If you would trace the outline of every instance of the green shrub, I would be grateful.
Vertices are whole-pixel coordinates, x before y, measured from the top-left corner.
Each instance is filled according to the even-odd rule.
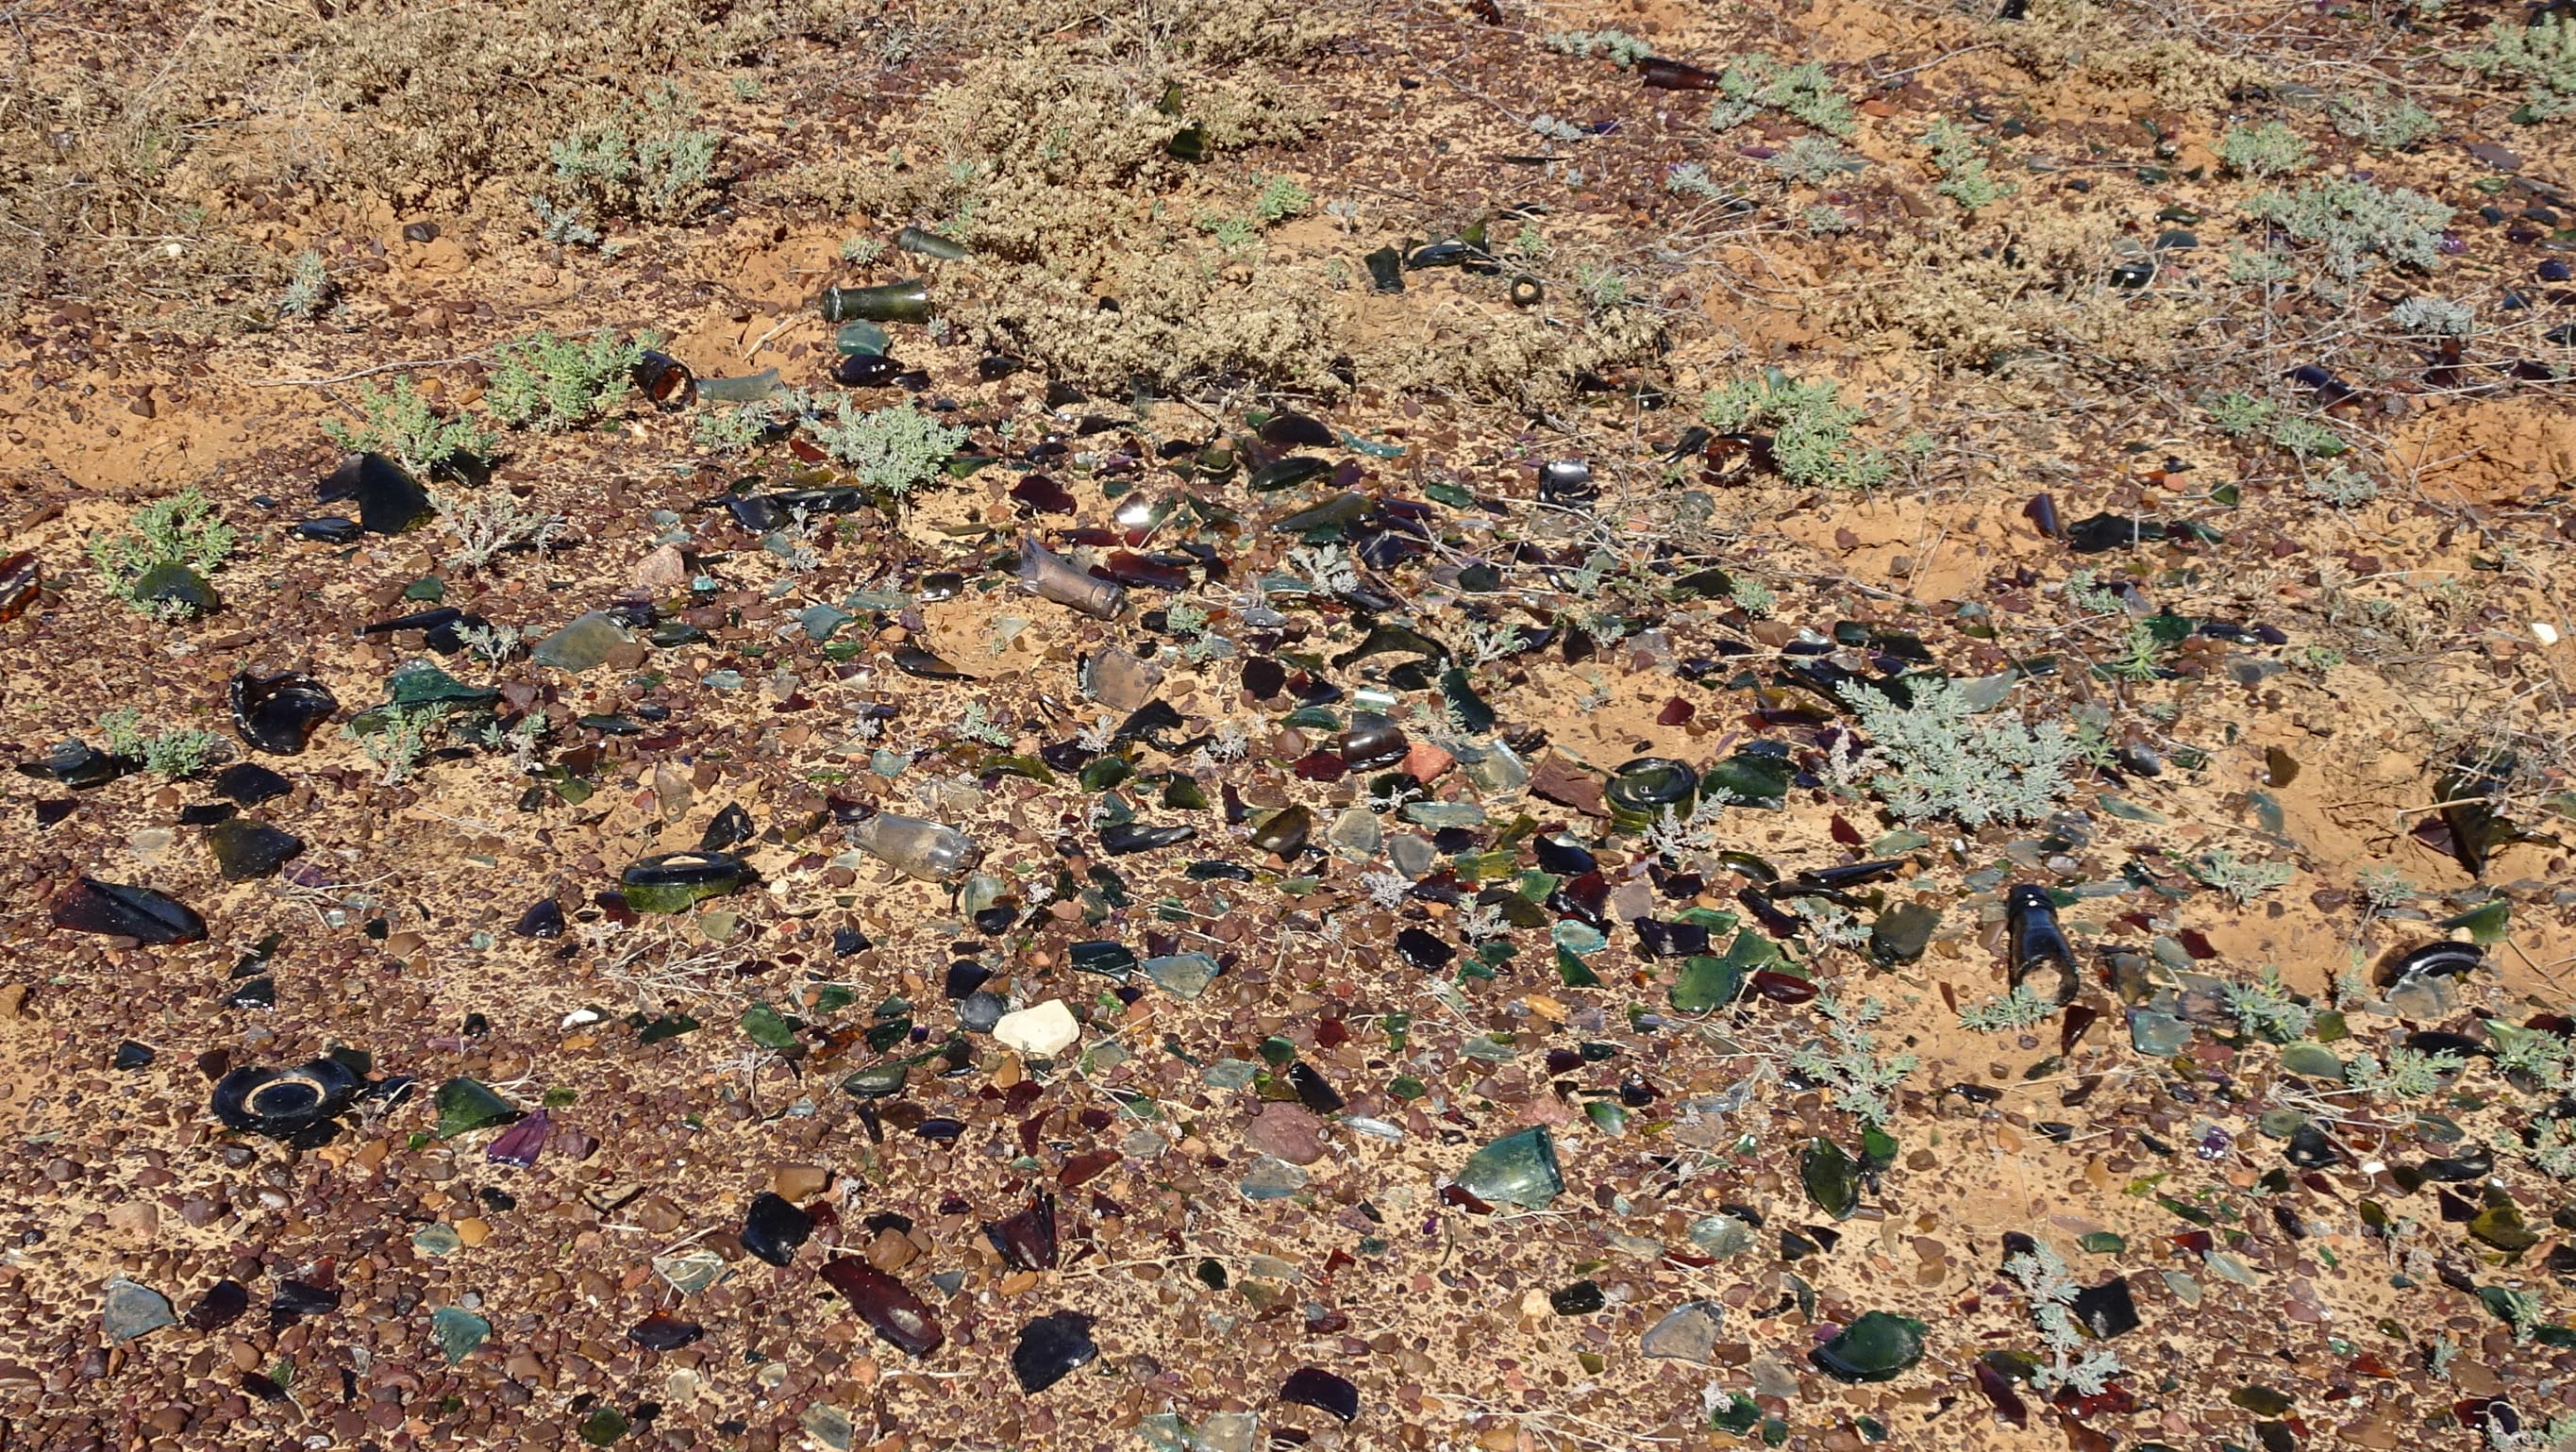
[[[2470,305],[2438,297],[2419,295],[2405,299],[2390,310],[2388,320],[2393,327],[2410,334],[2443,337],[2468,337],[2474,329],[2475,311]]]
[[[1850,686],[1845,693],[1871,746],[1862,766],[1888,768],[1868,781],[1895,816],[1909,822],[1948,816],[1973,829],[1992,822],[2015,823],[2044,819],[2071,789],[2067,771],[2082,758],[2084,748],[2074,733],[2057,721],[2032,727],[2008,712],[1979,715],[1954,682],[1929,676],[1910,681],[1911,704],[1901,706],[1880,691]]]
[[[136,586],[156,567],[167,564],[183,566],[202,576],[218,570],[230,557],[237,534],[193,486],[140,509],[132,516],[130,532],[113,535],[92,534],[86,549],[112,595],[159,616],[176,619],[190,613],[186,607],[163,603],[148,605],[136,594]]]
[[[329,419],[322,424],[325,434],[345,449],[377,453],[396,459],[417,475],[448,471],[460,457],[487,458],[497,446],[497,438],[465,419],[442,417],[418,392],[410,378],[399,378],[382,391],[371,384],[359,385],[359,407],[365,418],[355,426]]]
[[[2191,875],[2202,883],[2231,897],[2241,906],[2249,904],[2261,895],[2289,882],[2296,873],[2290,864],[2239,859],[2233,852],[2221,849],[2211,851],[2190,865]]]
[[[2272,443],[2302,458],[2332,457],[2347,451],[2349,444],[2329,426],[2311,419],[2293,417],[2278,420],[2271,426],[2270,439]]]
[[[2033,1026],[2054,1015],[2058,1005],[2026,984],[2014,987],[2007,995],[1989,998],[1961,1010],[1958,1017],[1961,1026],[1976,1032],[1990,1033]]]
[[[1785,114],[1832,135],[1848,137],[1856,130],[1856,110],[1848,99],[1836,90],[1821,65],[1812,61],[1784,70],[1768,53],[1755,52],[1741,57],[1721,70],[1718,88],[1722,99],[1714,107],[1708,123],[1714,129],[1724,131],[1749,120],[1758,110],[1769,109]]]
[[[1542,37],[1542,45],[1560,53],[1586,59],[1599,53],[1621,68],[1631,68],[1654,53],[1648,42],[1626,32],[1614,29],[1594,31],[1579,30],[1548,33]]]
[[[1937,190],[1971,212],[2014,192],[2016,188],[2006,183],[1998,183],[1989,173],[1989,162],[1981,145],[1968,132],[1946,119],[1936,120],[1923,139],[1932,152],[1932,162],[1943,178]]]
[[[2339,133],[2371,149],[2385,152],[2402,151],[2439,131],[2439,123],[2431,113],[2403,96],[2392,98],[2382,91],[2368,96],[2346,95],[2334,97],[2329,109]]]
[[[2529,123],[2553,120],[2576,111],[2576,23],[2562,15],[2549,15],[2536,24],[2524,24],[2511,19],[2492,22],[2485,47],[2451,56],[2452,62],[2491,79],[2500,75],[2523,79],[2528,83],[2525,104],[2513,115],[2515,121]]]
[[[318,251],[307,249],[296,254],[290,264],[290,281],[278,299],[277,310],[280,316],[308,320],[315,319],[330,308],[336,290],[330,278],[324,260]]]
[[[2239,438],[2251,436],[2268,424],[2277,412],[2276,405],[2241,392],[2229,392],[2207,401],[2204,405],[2213,423],[2225,435]]]
[[[544,330],[496,347],[484,398],[485,407],[502,423],[513,428],[567,429],[586,424],[612,409],[631,388],[631,375],[646,352],[659,345],[661,337],[648,331],[625,341],[612,329],[603,329],[584,342],[562,338]]]
[[[2308,144],[2284,122],[2272,121],[2253,126],[2231,127],[2220,139],[2216,151],[2224,165],[2240,175],[2263,178],[2285,175],[2303,169],[2313,157]]]
[[[1841,488],[1865,488],[1886,481],[1893,468],[1885,453],[1861,447],[1853,438],[1851,427],[1865,415],[1862,407],[1842,402],[1834,381],[1800,382],[1773,368],[1760,379],[1738,380],[1703,396],[1702,418],[1710,427],[1730,433],[1765,427],[1774,430],[1772,452],[1783,476],[1792,483]]]
[[[2423,194],[2403,188],[2387,189],[2366,181],[2321,178],[2292,193],[2270,189],[2246,203],[2246,214],[2277,226],[2293,240],[2319,246],[2326,271],[2342,282],[2356,281],[2377,261],[2429,270],[2437,263],[2440,231],[2454,213],[2451,208]]]
[[[2313,475],[2305,480],[2305,490],[2309,495],[2337,508],[2353,508],[2378,498],[2381,492],[2378,482],[2367,475],[2337,465],[2318,475]]]
[[[1789,180],[1820,186],[1835,182],[1866,169],[1867,159],[1846,152],[1836,143],[1824,137],[1807,135],[1793,138],[1765,161],[1765,165]]]
[[[2227,983],[2223,989],[2230,1012],[2235,1016],[2241,1033],[2283,1044],[2306,1037],[2315,1024],[2316,1011],[2293,995],[2282,981],[2277,967],[2267,965],[2256,979],[2246,983]]]
[[[188,728],[145,734],[138,710],[127,706],[100,718],[98,724],[110,753],[141,760],[146,770],[166,780],[176,781],[198,775],[222,753],[223,740],[214,733]]]
[[[1883,1126],[1894,1114],[1898,1090],[1920,1062],[1915,1054],[1903,1053],[1887,1058],[1879,1057],[1871,1025],[1884,1015],[1884,1005],[1873,998],[1847,1008],[1830,992],[1815,999],[1814,1008],[1827,1020],[1829,1041],[1812,1042],[1792,1052],[1791,1065],[1801,1075],[1834,1091],[1836,1106],[1867,1124]]]
[[[600,245],[599,224],[615,217],[651,222],[681,222],[703,210],[716,194],[715,162],[723,141],[719,134],[687,125],[692,109],[675,87],[665,86],[623,119],[574,129],[548,147],[552,171],[545,191],[529,199],[551,241]]]
[[[908,404],[863,412],[854,410],[847,396],[839,398],[837,422],[809,421],[807,427],[817,445],[869,486],[899,498],[937,479],[967,436],[966,430],[941,425]]]
[[[1255,203],[1256,214],[1263,222],[1273,224],[1304,214],[1312,205],[1312,195],[1292,178],[1285,176],[1273,176],[1267,180]]]

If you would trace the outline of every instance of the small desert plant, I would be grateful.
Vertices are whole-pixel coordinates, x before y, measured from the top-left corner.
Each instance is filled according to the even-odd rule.
[[[2534,1166],[2555,1178],[2563,1180],[2576,1179],[2576,1120],[2557,1118],[2541,1122],[2534,1131],[2526,1156]]]
[[[2287,863],[2245,861],[2223,848],[2208,853],[2190,865],[2191,874],[2203,884],[2228,895],[2241,905],[2248,904],[2265,893],[2290,881],[2296,870]]]
[[[665,86],[641,110],[618,122],[578,128],[553,142],[548,151],[552,169],[546,191],[530,199],[551,240],[598,244],[598,223],[619,217],[656,222],[681,221],[703,209],[715,193],[715,161],[723,139],[716,133],[687,126],[691,109],[675,88]]]
[[[2302,458],[2325,458],[2343,454],[2349,447],[2344,438],[2328,425],[2314,419],[2291,417],[2277,420],[2271,427],[2269,438],[2274,445]]]
[[[1230,254],[1247,251],[1261,246],[1260,230],[1251,219],[1239,216],[1211,213],[1197,217],[1197,226],[1210,233],[1215,241]]]
[[[1883,1126],[1894,1115],[1896,1090],[1917,1066],[1917,1057],[1910,1053],[1880,1059],[1871,1026],[1884,1014],[1884,1005],[1873,998],[1848,1007],[1830,993],[1817,997],[1813,1006],[1828,1022],[1828,1041],[1812,1042],[1790,1054],[1791,1066],[1805,1078],[1835,1091],[1835,1105],[1867,1124]]]
[[[2429,270],[2438,262],[2440,230],[2453,214],[2450,207],[2413,190],[2382,188],[2369,181],[2332,178],[2312,181],[2295,193],[2269,189],[2246,203],[2246,214],[2277,227],[2294,241],[2318,246],[2326,272],[2345,284],[2357,280],[2377,261]]]
[[[451,471],[459,457],[485,458],[497,447],[497,438],[466,419],[443,417],[418,392],[410,378],[397,378],[387,389],[361,383],[358,403],[364,419],[353,426],[338,420],[323,421],[324,434],[345,449],[391,456],[417,475]]]
[[[2311,474],[2304,481],[2305,492],[2310,496],[2337,508],[2354,508],[2378,498],[2381,492],[2378,482],[2369,476],[2338,464],[2319,474]]]
[[[2276,405],[2241,392],[2230,392],[2205,401],[2203,405],[2216,428],[2229,437],[2248,437],[2261,430],[2278,413]]]
[[[2385,1062],[2370,1053],[2357,1056],[2348,1066],[2346,1082],[2366,1096],[2404,1101],[2425,1098],[2439,1092],[2450,1076],[2465,1067],[2465,1059],[2450,1051],[2429,1052],[2405,1047],[2390,1048]]]
[[[1594,31],[1579,30],[1548,33],[1542,37],[1542,45],[1559,53],[1585,58],[1600,54],[1622,68],[1629,68],[1653,55],[1652,47],[1646,42],[1624,31],[1610,29]]]
[[[1285,176],[1273,176],[1268,179],[1255,202],[1255,212],[1262,222],[1272,225],[1303,214],[1312,207],[1312,195],[1292,178]]]
[[[503,552],[523,547],[542,553],[568,521],[562,516],[529,513],[507,494],[488,499],[464,502],[444,512],[440,529],[455,539],[457,545],[444,556],[447,566],[472,573],[484,570]]]
[[[2232,127],[2222,135],[2216,150],[2223,164],[2241,176],[2267,178],[2293,173],[2305,167],[2313,157],[2308,144],[2283,122],[2271,121],[2257,125]]]
[[[2053,1391],[2064,1386],[2086,1396],[2101,1395],[2109,1378],[2125,1371],[2116,1355],[2105,1348],[2087,1346],[2084,1333],[2075,1321],[2072,1309],[2078,1293],[2070,1268],[2046,1242],[2035,1241],[2033,1250],[2013,1255],[2004,1267],[2032,1299],[2032,1316],[2054,1361],[2037,1369],[2033,1380],[2042,1390]]]
[[[1867,159],[1846,152],[1834,141],[1826,137],[1807,135],[1792,139],[1764,162],[1771,170],[1790,180],[1819,186],[1845,178],[1866,169]]]
[[[2356,887],[2371,911],[2382,912],[2412,903],[2419,892],[2417,886],[2396,868],[2372,868],[2363,870],[2356,876]]]
[[[2388,315],[2389,325],[2409,334],[2442,337],[2468,337],[2474,329],[2475,311],[2469,304],[2427,295],[2417,295],[2403,300],[2391,309]]]
[[[782,421],[777,411],[766,400],[732,407],[709,407],[697,415],[694,432],[695,441],[700,448],[716,453],[739,453],[755,447]]]
[[[2418,143],[2439,130],[2439,123],[2428,111],[2402,96],[2391,99],[2384,92],[2368,96],[2346,95],[2336,97],[2329,107],[2339,133],[2371,149],[2386,152],[2399,151]]]
[[[1847,687],[1845,698],[1858,714],[1871,748],[1855,769],[1889,767],[1868,780],[1896,816],[1910,822],[1948,816],[1969,827],[2040,820],[2071,790],[2067,770],[2083,757],[2083,744],[2062,722],[2048,722],[2034,728],[2008,712],[1979,716],[1955,683],[1928,677],[1910,682],[1910,704],[1900,705],[1879,691]]]
[[[2008,994],[1990,998],[1961,1010],[1958,1017],[1961,1026],[1977,1032],[1989,1033],[2032,1026],[2044,1021],[2056,1012],[2057,1004],[2025,984],[2014,987]]]
[[[2305,1037],[2314,1025],[2315,1011],[2292,994],[2283,982],[2276,967],[2267,965],[2255,979],[2246,983],[2231,983],[2223,987],[2228,1006],[2243,1033],[2273,1042],[2288,1042]]]
[[[1780,112],[1834,136],[1850,136],[1857,128],[1856,112],[1850,100],[1837,91],[1819,63],[1809,62],[1784,70],[1769,54],[1757,52],[1742,56],[1721,71],[1718,88],[1722,98],[1713,108],[1708,125],[1720,131],[1739,125],[1764,108]]]
[[[145,734],[137,709],[128,706],[100,718],[98,724],[110,754],[139,759],[150,773],[174,781],[196,776],[222,755],[223,739],[213,733],[188,727]]]
[[[839,398],[837,422],[810,420],[807,425],[815,443],[868,486],[898,498],[936,480],[967,437],[966,430],[941,425],[908,404],[864,412],[855,410],[846,396]]]
[[[483,402],[497,420],[512,428],[568,429],[588,423],[615,407],[630,389],[632,374],[646,352],[660,345],[660,336],[648,331],[624,341],[614,329],[602,329],[585,341],[566,339],[544,330],[496,346]]]
[[[1668,192],[1714,200],[1732,195],[1723,186],[1712,179],[1704,163],[1687,162],[1675,164],[1668,168],[1665,177],[1665,185]]]
[[[1007,729],[990,720],[984,703],[980,700],[967,702],[953,730],[959,739],[978,742],[999,748],[1008,748],[1013,738]]]
[[[525,632],[518,626],[486,623],[475,625],[460,625],[456,630],[457,637],[468,653],[496,670],[521,651],[525,642]]]
[[[320,252],[308,249],[297,253],[290,265],[290,278],[277,303],[279,316],[308,320],[316,318],[329,309],[336,291]]]
[[[2498,20],[2489,27],[2486,46],[2449,57],[2453,63],[2490,78],[2502,75],[2523,79],[2528,83],[2525,105],[2513,115],[2516,121],[2528,123],[2549,121],[2576,111],[2576,23],[2562,15],[2546,14],[2536,23],[2525,24],[2515,20]]]
[[[1989,173],[1989,163],[1983,149],[1969,133],[1946,119],[1936,120],[1923,139],[1931,150],[1933,163],[1943,178],[1937,190],[1971,212],[1988,205],[2016,190],[2011,184],[1997,182]]]
[[[213,573],[230,557],[237,534],[193,486],[140,509],[130,518],[131,532],[112,535],[92,534],[87,543],[87,551],[113,595],[157,615],[174,619],[191,613],[188,607],[170,602],[147,604],[136,593],[148,574],[163,565],[179,565],[202,575]]]
[[[1758,379],[1740,379],[1703,396],[1702,421],[1724,433],[1767,427],[1774,431],[1772,452],[1783,476],[1794,484],[1866,489],[1887,480],[1893,469],[1885,454],[1861,447],[1850,432],[1865,410],[1841,400],[1838,386],[1832,379],[1803,383],[1774,368]]]
[[[432,736],[443,732],[450,709],[446,703],[431,703],[415,706],[390,708],[378,729],[360,733],[353,722],[342,730],[357,741],[365,755],[383,770],[382,783],[387,786],[399,785],[409,778],[427,757]]]

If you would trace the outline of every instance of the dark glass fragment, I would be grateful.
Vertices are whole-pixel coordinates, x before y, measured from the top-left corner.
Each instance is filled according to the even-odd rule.
[[[203,917],[171,897],[150,888],[115,884],[82,875],[53,905],[51,919],[56,928],[130,938],[151,946],[170,946],[203,940],[207,931]]]
[[[851,1303],[853,1310],[881,1339],[915,1356],[927,1356],[944,1344],[944,1333],[927,1304],[895,1278],[865,1260],[837,1255],[822,1268],[821,1277]]]
[[[1325,1411],[1345,1423],[1353,1421],[1359,1413],[1358,1389],[1347,1379],[1315,1367],[1304,1367],[1291,1374],[1283,1384],[1278,1395],[1280,1401]]]
[[[395,461],[377,453],[363,453],[350,457],[318,486],[316,499],[323,503],[351,500],[359,505],[359,523],[366,532],[388,535],[400,534],[437,513],[424,487]]]
[[[1024,1393],[1033,1394],[1046,1390],[1100,1354],[1090,1334],[1095,1318],[1078,1312],[1063,1311],[1041,1316],[1026,1324],[1018,1334],[1011,1355],[1012,1372]]]
[[[811,1234],[814,1222],[808,1214],[776,1193],[764,1192],[757,1197],[748,1209],[740,1239],[746,1251],[771,1264],[783,1267],[789,1264],[797,1250]]]
[[[209,1288],[185,1314],[184,1323],[191,1331],[208,1332],[220,1329],[232,1323],[247,1311],[250,1301],[248,1289],[232,1279],[224,1279]]]

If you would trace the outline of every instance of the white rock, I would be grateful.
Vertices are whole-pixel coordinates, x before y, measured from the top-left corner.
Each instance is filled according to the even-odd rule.
[[[994,1024],[993,1035],[1001,1043],[1029,1057],[1051,1058],[1080,1040],[1080,1028],[1071,1011],[1061,999],[1050,999],[1040,1004],[1004,1015]]]

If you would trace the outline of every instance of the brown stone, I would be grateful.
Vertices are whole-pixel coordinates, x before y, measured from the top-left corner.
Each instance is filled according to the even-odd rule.
[[[1311,1165],[1324,1155],[1323,1123],[1316,1115],[1300,1106],[1274,1103],[1264,1106],[1261,1113],[1246,1123],[1244,1133],[1245,1144],[1257,1151],[1297,1165]]]

